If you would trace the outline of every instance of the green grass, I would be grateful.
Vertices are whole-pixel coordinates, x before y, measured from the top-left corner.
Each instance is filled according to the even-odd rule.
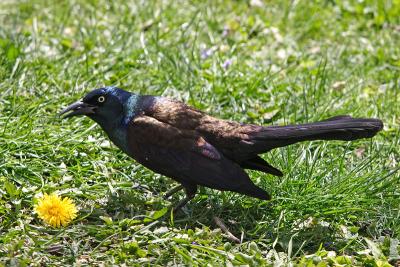
[[[61,1],[6,1],[0,4],[0,265],[112,264],[143,265],[267,265],[296,263],[309,264],[384,266],[387,261],[394,262],[400,249],[396,241],[400,236],[400,15],[399,0],[385,1],[267,1],[260,6],[254,1],[161,1],[83,0]],[[286,174],[281,178],[251,171],[252,180],[273,194],[273,201],[266,202],[232,193],[202,188],[196,198],[178,216],[172,217],[166,209],[171,203],[162,199],[162,194],[175,184],[171,180],[154,173],[134,162],[109,143],[104,133],[86,117],[62,121],[55,115],[64,107],[93,89],[105,85],[116,85],[131,91],[176,98],[216,116],[227,119],[260,124],[281,124],[310,122],[341,114],[349,114],[356,117],[379,117],[385,122],[385,129],[375,137],[354,142],[307,142],[276,150],[264,157]],[[44,192],[55,192],[73,199],[80,207],[79,216],[71,225],[60,230],[46,227],[33,212],[34,199]],[[221,218],[235,236],[244,239],[241,244],[232,243],[213,221],[214,216]],[[174,196],[172,203],[182,197],[182,193]]]

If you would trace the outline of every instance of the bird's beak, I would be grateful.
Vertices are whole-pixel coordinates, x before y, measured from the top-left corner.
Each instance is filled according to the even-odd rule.
[[[74,116],[81,115],[87,115],[94,114],[95,112],[96,106],[91,105],[83,102],[81,100],[70,105],[59,113],[59,117],[60,116],[68,112],[70,112],[62,117],[63,119]]]

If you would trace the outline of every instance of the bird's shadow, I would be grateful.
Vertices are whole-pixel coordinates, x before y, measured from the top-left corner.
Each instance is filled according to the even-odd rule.
[[[171,200],[164,200],[161,194],[151,197],[147,189],[139,189],[139,193],[135,190],[119,192],[109,195],[107,205],[101,210],[115,220],[121,220],[128,219],[145,221],[149,223],[156,220],[165,225],[183,229],[191,229],[200,228],[205,226],[214,229],[221,228],[214,220],[219,217],[232,234],[243,242],[263,240],[270,244],[275,243],[275,249],[286,252],[291,245],[293,251],[300,250],[314,252],[319,249],[321,245],[328,250],[334,250],[338,245],[332,243],[334,231],[331,227],[318,224],[294,228],[290,225],[281,224],[273,202],[261,201],[248,198],[233,199],[238,195],[229,193],[230,194],[209,195],[202,191],[180,211],[170,216],[173,205],[183,197],[182,193],[173,196]],[[158,218],[151,217],[158,211],[162,211],[163,215]],[[233,242],[228,237],[227,242]]]
[[[290,246],[293,251],[301,250],[313,253],[319,249],[321,245],[327,250],[337,250],[338,244],[333,243],[335,232],[333,228],[329,225],[322,225],[318,223],[308,223],[309,219],[299,220],[297,224],[286,224],[279,222],[279,214],[277,214],[272,202],[263,201],[254,199],[245,197],[239,200],[226,199],[222,201],[217,197],[209,198],[205,195],[202,195],[193,201],[181,212],[175,216],[174,227],[180,227],[183,229],[200,225],[204,225],[213,228],[221,228],[215,223],[215,218],[220,218],[227,227],[231,233],[243,242],[257,241],[261,241],[272,244],[276,240],[275,250],[287,252]],[[227,241],[233,241],[228,238]]]

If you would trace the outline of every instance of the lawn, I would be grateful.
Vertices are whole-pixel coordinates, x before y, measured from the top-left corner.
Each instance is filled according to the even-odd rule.
[[[0,266],[99,265],[214,265],[282,266],[293,264],[308,266],[346,265],[389,266],[399,260],[400,214],[400,0],[252,1],[130,1],[82,0],[58,1],[2,0],[0,7]],[[342,114],[349,114],[355,117],[375,117],[384,120],[385,128],[376,137],[352,142],[306,142],[275,150],[263,157],[286,174],[280,178],[254,171],[250,173],[254,182],[271,193],[273,198],[269,203],[234,193],[201,188],[198,195],[181,212],[173,216],[168,208],[183,197],[183,191],[167,201],[161,196],[175,184],[172,180],[154,173],[134,162],[112,145],[100,128],[87,118],[60,119],[56,116],[59,111],[91,90],[106,85],[114,85],[133,92],[165,96],[178,99],[218,117],[243,122],[270,125],[311,122]],[[72,199],[79,208],[78,217],[67,227],[53,228],[45,225],[34,212],[34,205],[43,194],[52,192]],[[215,221],[218,217],[242,243],[235,243]]]

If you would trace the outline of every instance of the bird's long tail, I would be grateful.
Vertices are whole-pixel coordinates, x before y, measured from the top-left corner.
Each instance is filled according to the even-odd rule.
[[[241,167],[260,171],[278,176],[283,176],[282,172],[269,164],[256,154],[261,154],[275,148],[282,147],[302,141],[319,140],[340,140],[347,141],[372,137],[383,128],[383,124],[381,120],[377,119],[354,118],[345,115],[331,118],[323,121],[312,123],[298,125],[278,126],[261,127],[251,133],[247,142],[248,153],[253,156],[240,163]]]
[[[342,140],[347,141],[372,137],[383,128],[383,124],[381,120],[377,119],[353,118],[350,116],[345,115],[331,118],[323,121],[312,123],[298,125],[278,126],[263,127],[261,131],[254,132],[251,137],[251,141],[256,143],[261,153],[270,150],[274,148],[281,147],[303,141],[314,140]]]

